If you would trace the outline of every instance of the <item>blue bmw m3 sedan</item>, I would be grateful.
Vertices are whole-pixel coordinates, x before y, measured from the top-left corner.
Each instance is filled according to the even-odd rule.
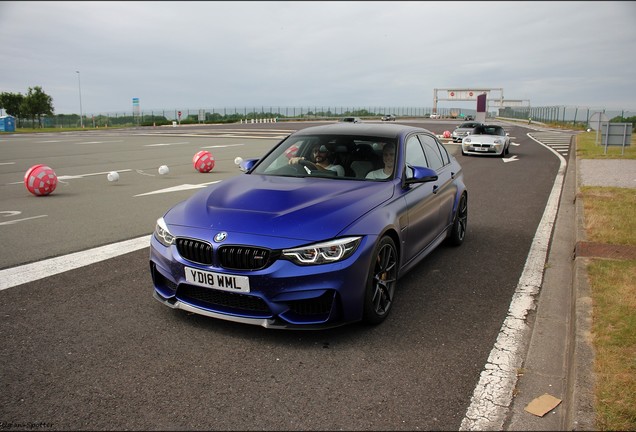
[[[242,173],[207,187],[170,209],[157,221],[150,248],[150,270],[154,287],[154,297],[166,306],[216,318],[272,328],[326,328],[360,321],[370,324],[380,324],[390,313],[400,278],[443,242],[456,246],[462,244],[466,235],[468,211],[468,195],[461,166],[432,133],[425,129],[395,124],[338,123],[306,128],[289,135],[262,157],[239,161]]]

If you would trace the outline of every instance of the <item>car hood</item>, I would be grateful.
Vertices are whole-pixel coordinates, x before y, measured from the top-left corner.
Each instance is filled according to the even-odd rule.
[[[335,237],[350,224],[391,197],[393,193],[393,183],[334,179],[282,177],[248,174],[242,174],[212,185],[173,207],[164,217],[166,224],[260,235],[265,235],[314,241]]]
[[[504,142],[506,137],[501,136],[497,135],[475,134],[473,135],[469,135],[465,138],[463,139],[470,138],[471,142],[482,143],[493,143],[497,139],[501,140],[501,142]]]

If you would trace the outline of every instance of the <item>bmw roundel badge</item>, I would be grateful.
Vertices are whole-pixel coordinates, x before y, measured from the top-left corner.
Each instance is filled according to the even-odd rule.
[[[225,232],[218,232],[214,237],[214,241],[218,243],[223,242],[227,237],[227,233]]]

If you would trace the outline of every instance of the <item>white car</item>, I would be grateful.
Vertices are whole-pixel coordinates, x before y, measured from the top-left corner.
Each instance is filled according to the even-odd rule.
[[[496,125],[489,125],[487,124],[478,126],[467,136],[462,139],[461,149],[462,155],[477,154],[483,154],[494,155],[502,157],[509,154],[510,144],[510,138],[508,133],[506,133],[503,127]]]
[[[430,114],[430,118],[432,119],[436,119],[440,118],[440,115],[438,114],[432,113],[434,114]]]

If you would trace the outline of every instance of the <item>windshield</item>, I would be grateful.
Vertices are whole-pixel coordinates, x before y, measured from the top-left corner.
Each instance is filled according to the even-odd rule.
[[[479,126],[481,127],[477,127],[474,131],[473,134],[491,135],[498,135],[502,136],[505,135],[505,131],[502,127],[498,126]]]
[[[337,135],[298,135],[291,136],[282,142],[262,160],[255,167],[250,173],[271,175],[301,177],[315,176],[354,180],[385,180],[393,177],[394,171],[396,140],[384,137]]]

